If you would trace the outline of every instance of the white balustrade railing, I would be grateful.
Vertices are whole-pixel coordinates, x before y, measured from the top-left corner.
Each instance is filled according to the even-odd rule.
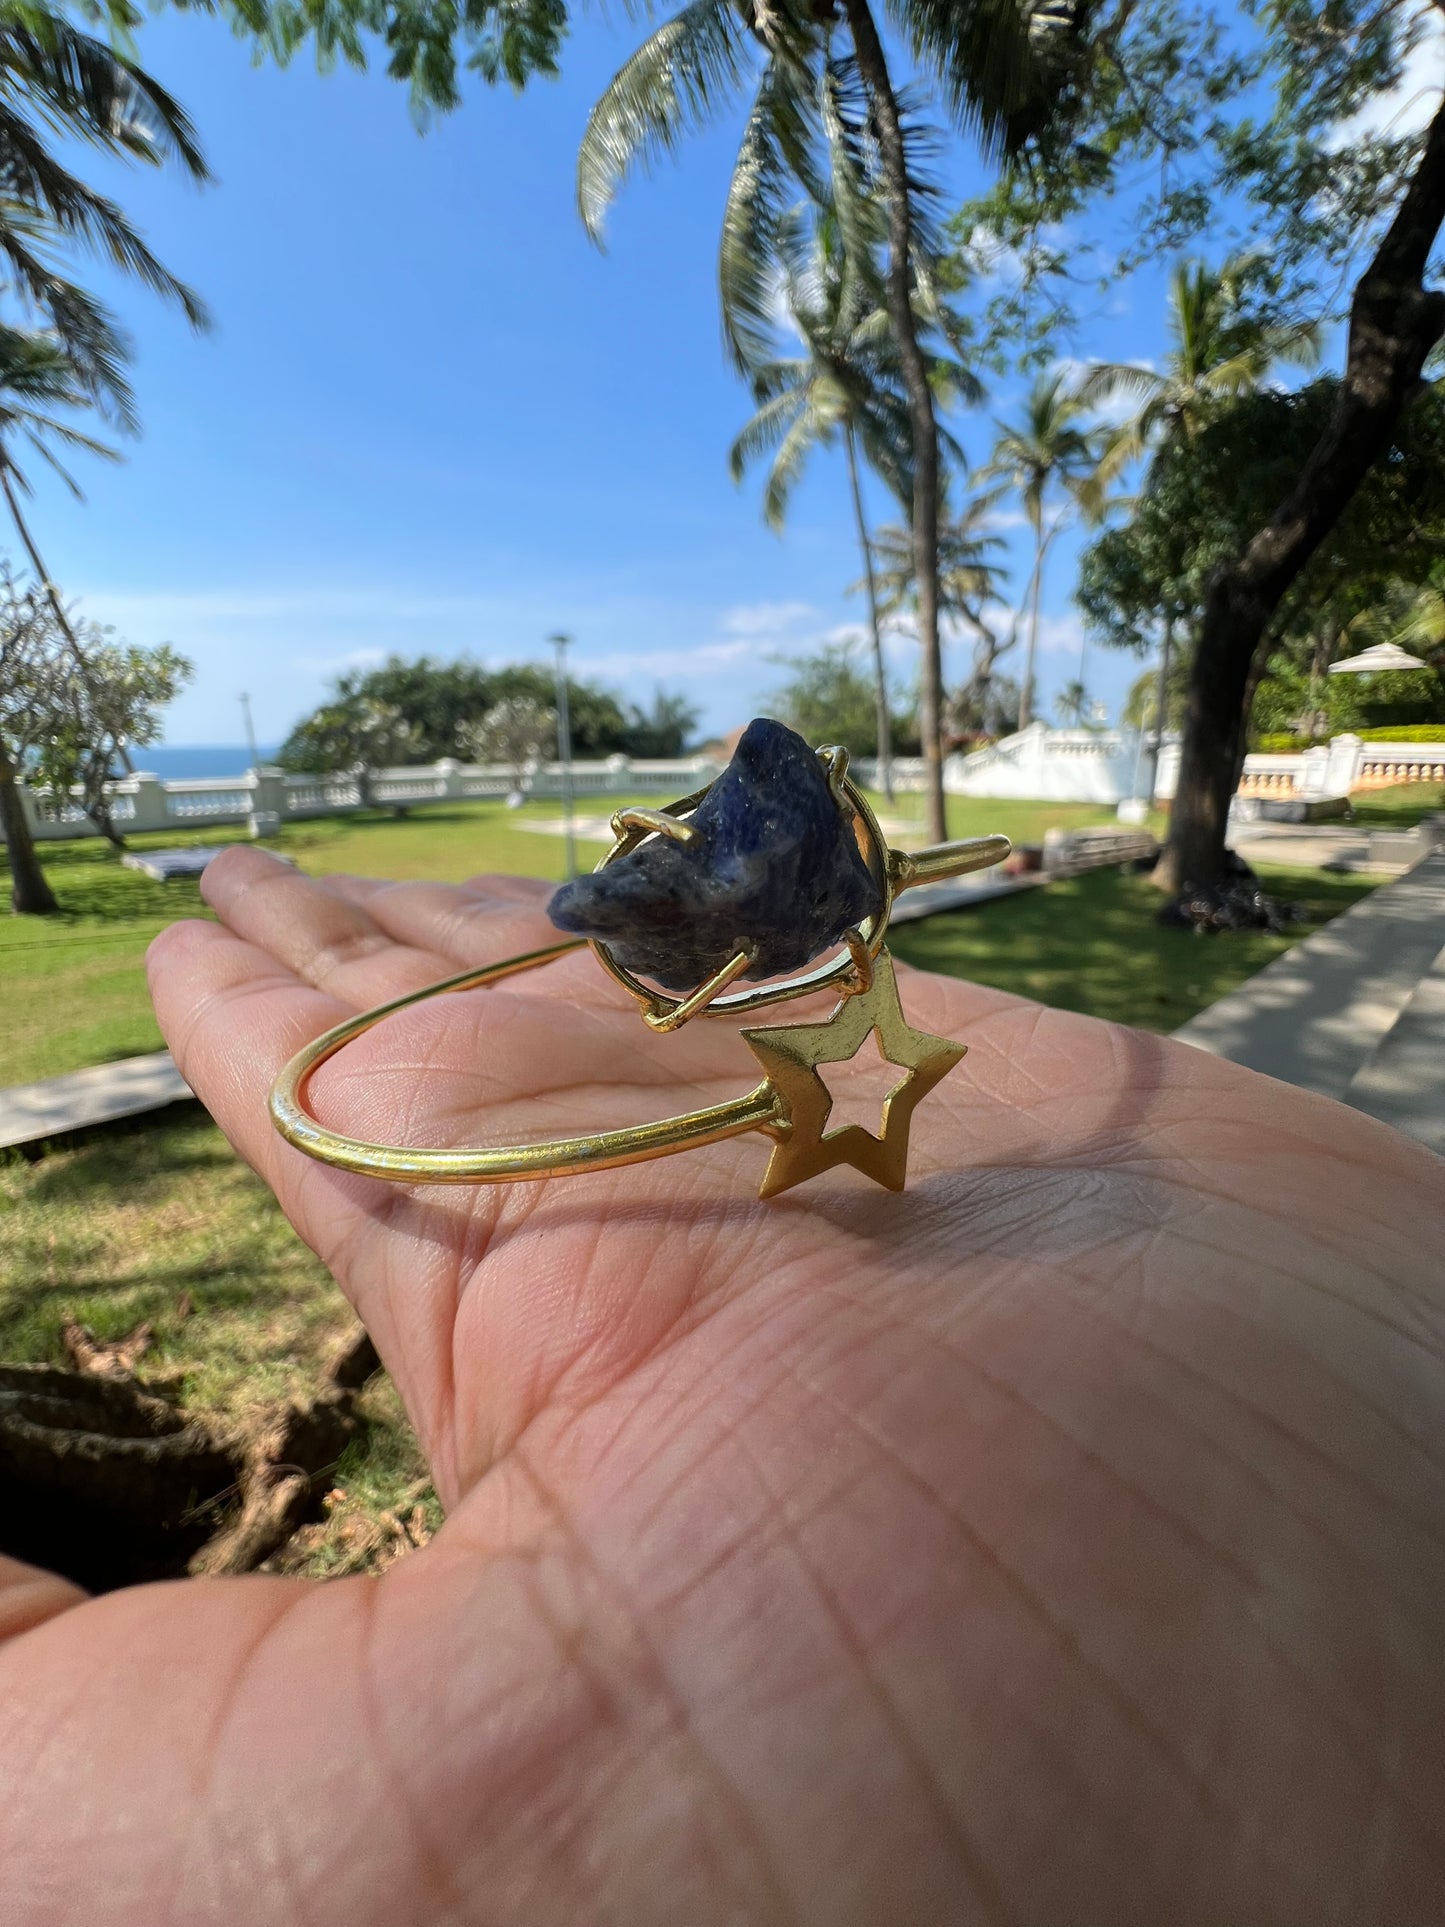
[[[951,793],[983,797],[1111,803],[1146,793],[1152,745],[1135,730],[1054,730],[1039,723],[978,751],[945,759],[944,786]],[[1346,796],[1353,790],[1399,783],[1445,781],[1445,743],[1367,742],[1349,733],[1297,753],[1246,755],[1238,793],[1245,798],[1289,797],[1314,798]],[[1178,737],[1167,735],[1159,751],[1154,797],[1171,801],[1177,785],[1180,749]],[[872,780],[874,764],[855,764],[865,781]]]
[[[1110,803],[1145,793],[1151,749],[1136,730],[1064,731],[1036,725],[981,750],[945,759],[944,784],[949,793],[984,797]],[[347,813],[365,807],[361,780],[352,773],[287,774],[270,767],[222,778],[165,780],[142,772],[119,779],[110,787],[113,819],[126,834],[239,823],[265,834],[283,822]],[[1246,798],[1335,796],[1400,782],[1445,782],[1445,743],[1367,742],[1348,734],[1296,754],[1246,756],[1239,793]],[[444,761],[431,765],[393,767],[372,772],[366,787],[370,807],[397,809],[507,797],[518,785],[511,768]],[[578,802],[630,794],[686,795],[717,775],[720,765],[705,757],[640,761],[615,756],[603,761],[572,763],[571,790]],[[21,786],[22,803],[37,842],[75,839],[98,833],[75,799]],[[521,787],[530,799],[560,800],[566,774],[559,763],[545,763],[526,772]],[[1179,740],[1169,736],[1159,752],[1155,796],[1166,801],[1174,795],[1179,761]],[[914,793],[925,786],[927,765],[921,757],[897,757],[890,763],[895,790]],[[873,758],[857,758],[851,766],[857,781],[876,789],[879,770]]]
[[[1402,742],[1363,742],[1360,747],[1360,761],[1354,787],[1371,788],[1403,783],[1445,783],[1445,742],[1426,743]]]
[[[896,757],[890,759],[889,770],[895,791],[912,792],[925,788],[927,764],[922,757]],[[864,787],[876,790],[881,788],[878,761],[874,758],[857,758],[850,761],[849,774]]]
[[[950,793],[983,797],[1078,802],[1115,803],[1136,793],[1148,778],[1147,748],[1138,730],[1056,730],[1039,722],[982,750],[945,759],[944,786]],[[1162,766],[1159,794],[1167,794]]]
[[[373,771],[365,785],[352,773],[291,774],[265,767],[222,778],[163,779],[143,772],[117,779],[109,788],[113,821],[127,834],[245,823],[255,835],[269,833],[283,822],[341,814],[364,808],[413,809],[439,803],[503,798],[519,787],[516,772],[503,766],[467,765],[447,760],[431,765],[401,766]],[[571,790],[576,799],[658,793],[679,797],[698,789],[718,775],[721,765],[705,757],[634,762],[618,755],[603,761],[572,763]],[[22,803],[36,841],[69,840],[99,834],[77,800],[21,785]],[[561,799],[567,774],[561,764],[547,763],[525,772],[520,785],[531,799]]]

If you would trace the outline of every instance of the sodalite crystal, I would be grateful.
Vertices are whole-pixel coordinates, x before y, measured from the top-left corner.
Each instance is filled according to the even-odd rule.
[[[840,939],[844,931],[881,909],[881,891],[862,858],[852,826],[830,791],[825,768],[801,737],[778,722],[762,719],[749,724],[729,765],[689,820],[698,837],[687,845],[658,835],[602,870],[562,886],[548,904],[549,917],[563,931],[604,940],[627,969],[673,991],[692,991],[750,942],[757,947],[757,959],[745,975],[756,980],[799,970]]]

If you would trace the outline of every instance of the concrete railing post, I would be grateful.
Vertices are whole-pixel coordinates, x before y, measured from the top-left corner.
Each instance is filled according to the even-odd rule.
[[[1324,779],[1325,787],[1324,793],[1331,795],[1347,795],[1355,787],[1359,774],[1365,746],[1362,739],[1357,735],[1346,733],[1332,739],[1326,752],[1327,760]]]
[[[1323,745],[1316,745],[1305,750],[1302,755],[1302,765],[1299,785],[1301,794],[1306,797],[1321,797],[1329,793],[1327,786],[1329,776],[1330,750]]]
[[[22,780],[17,785],[21,803],[22,811],[33,840],[39,841],[50,840],[54,837],[55,827],[42,819],[34,797],[27,783]]]
[[[164,830],[170,827],[168,798],[163,781],[153,772],[137,772],[123,784],[123,793],[129,793],[133,799],[134,813],[130,821],[117,825],[127,833],[133,831],[137,833]]]
[[[248,833],[253,838],[273,836],[278,832],[285,813],[285,785],[284,772],[274,766],[258,766],[247,773],[251,799],[247,821]]]

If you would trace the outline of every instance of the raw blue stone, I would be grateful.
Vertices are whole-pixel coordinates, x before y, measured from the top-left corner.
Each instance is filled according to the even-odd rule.
[[[698,837],[688,844],[654,836],[628,856],[559,888],[547,907],[552,921],[564,931],[604,940],[627,969],[673,991],[695,989],[749,942],[758,950],[748,978],[759,979],[800,970],[839,940],[845,930],[881,909],[881,893],[858,848],[851,822],[834,801],[823,765],[801,737],[778,722],[762,719],[749,723],[729,765],[689,819]]]

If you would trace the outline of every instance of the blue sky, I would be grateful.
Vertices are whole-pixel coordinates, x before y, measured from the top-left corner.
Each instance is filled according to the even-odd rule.
[[[119,469],[84,460],[84,506],[38,472],[33,524],[53,574],[86,613],[140,643],[172,642],[196,662],[196,681],[168,714],[169,743],[239,742],[238,690],[250,690],[260,741],[276,742],[338,672],[398,650],[514,661],[543,655],[551,631],[574,634],[576,669],[645,701],[656,684],[687,690],[712,731],[746,720],[782,674],[771,661],[859,623],[863,609],[845,590],[860,572],[839,459],[820,455],[780,540],[761,524],[758,485],[733,486],[725,457],[748,403],[721,350],[713,263],[723,196],[740,123],[737,114],[620,198],[603,255],[588,242],[574,208],[574,159],[588,108],[637,34],[587,15],[564,53],[565,79],[513,94],[476,87],[461,110],[418,135],[402,88],[379,74],[260,69],[214,18],[163,16],[142,29],[141,58],[193,113],[219,181],[209,190],[84,159],[86,173],[122,198],[163,258],[211,303],[218,331],[198,338],[148,296],[95,275],[134,332],[145,434]],[[1158,354],[1162,269],[1105,298],[1070,352],[1121,359]],[[1063,539],[1051,559],[1040,670],[1042,708],[1078,668],[1080,625],[1070,605],[1073,551]],[[1088,683],[1115,707],[1140,664],[1093,648]],[[982,460],[1007,391],[959,429],[971,455]],[[951,185],[960,197],[977,185],[962,153]],[[1024,532],[1013,528],[1019,593],[1026,573]],[[967,673],[969,648],[950,648],[949,678]],[[900,673],[911,673],[912,645],[893,645]]]

